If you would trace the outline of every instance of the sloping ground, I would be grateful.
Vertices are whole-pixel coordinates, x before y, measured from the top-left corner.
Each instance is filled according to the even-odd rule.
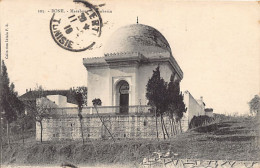
[[[186,143],[187,143],[187,148],[183,151],[188,158],[194,158],[228,160],[259,160],[260,153],[259,142],[259,133],[260,123],[258,119],[252,118],[246,118],[238,117],[236,118],[232,118],[227,121],[212,124],[207,126],[196,128],[192,130],[183,135]]]
[[[134,165],[138,164],[146,157],[157,151],[165,151],[169,150],[173,153],[177,153],[178,154],[177,158],[181,158],[219,160],[260,160],[259,139],[259,121],[253,118],[233,118],[229,120],[213,124],[206,126],[197,128],[189,131],[173,139],[165,141],[159,141],[155,140],[151,141],[145,140],[122,140],[114,143],[110,140],[105,141],[97,140],[88,141],[84,146],[81,142],[46,142],[41,144],[36,142],[26,143],[24,145],[21,143],[12,144],[11,148],[8,148],[6,144],[3,148],[3,164],[34,164],[60,164],[66,162],[77,164],[91,165],[100,164],[125,164]]]

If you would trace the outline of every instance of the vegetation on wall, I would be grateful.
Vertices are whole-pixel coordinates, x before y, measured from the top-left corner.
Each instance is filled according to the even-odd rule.
[[[158,137],[158,126],[157,117],[160,116],[161,118],[161,123],[162,123],[163,119],[162,117],[167,108],[167,104],[166,98],[168,97],[164,96],[167,94],[167,84],[164,80],[160,75],[160,67],[158,66],[153,72],[153,73],[152,77],[148,80],[146,91],[146,96],[149,101],[148,100],[148,105],[149,105],[155,108],[156,125],[157,139]],[[166,129],[163,126],[163,124],[161,124],[163,134],[165,140],[165,133]]]
[[[161,116],[160,117],[161,121],[161,126],[163,134],[164,139],[166,139],[166,134],[169,139],[169,136],[168,131],[164,123],[163,115],[164,116],[168,116],[171,121],[175,119],[174,118],[178,121],[183,117],[183,113],[186,112],[185,103],[184,105],[183,99],[183,95],[180,91],[179,81],[175,80],[174,79],[174,78],[176,74],[171,75],[171,78],[169,83],[165,82],[165,81],[160,75],[160,68],[158,64],[158,67],[153,71],[153,75],[152,76],[148,81],[147,85],[146,86],[146,96],[148,100],[148,105],[152,106],[155,110],[156,123],[157,139],[158,137],[158,130],[157,117]],[[171,128],[174,125],[172,121],[171,123]],[[173,130],[172,128],[170,129]]]
[[[44,97],[43,96],[44,89],[43,88],[41,85],[36,85],[36,87],[33,93],[35,98],[36,98],[36,101],[27,101],[25,105],[27,109],[28,109],[33,112],[30,114],[32,115],[34,120],[40,124],[40,140],[42,143],[43,133],[43,127],[42,123],[44,119],[48,119],[51,112],[53,108],[52,104],[45,100],[47,99]]]
[[[184,98],[182,92],[180,92],[180,84],[178,80],[174,80],[176,74],[172,74],[170,80],[169,85],[168,83],[167,93],[168,99],[167,97],[168,103],[168,109],[166,112],[170,119],[172,127],[173,125],[174,119],[180,123],[180,130],[182,130],[181,125],[181,120],[183,116],[183,113],[187,111],[187,109],[183,101]]]
[[[80,87],[74,87],[70,88],[70,94],[72,94],[74,99],[76,99],[77,102],[81,102],[79,103],[82,104],[82,108],[83,106],[87,106],[87,87],[83,86],[78,86]]]
[[[82,121],[83,117],[82,114],[82,110],[85,103],[86,105],[86,98],[85,98],[87,95],[87,88],[85,87],[78,87],[76,88],[71,88],[70,91],[76,101],[76,102],[78,106],[78,115],[80,123],[80,127],[81,133],[82,142],[84,145],[84,137],[83,128]]]
[[[194,116],[191,120],[189,125],[189,129],[195,128],[198,127],[203,126],[213,121],[213,118],[205,115],[201,116]]]
[[[102,104],[102,103],[101,99],[97,98],[96,98],[92,100],[93,105],[100,120],[102,124],[108,132],[115,143],[115,140],[112,134],[105,124],[100,115],[99,114],[97,107],[97,106],[101,106]]]

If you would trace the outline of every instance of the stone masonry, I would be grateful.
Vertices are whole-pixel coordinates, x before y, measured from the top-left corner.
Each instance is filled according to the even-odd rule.
[[[156,138],[156,120],[153,114],[130,114],[126,115],[106,114],[102,114],[101,118],[112,134],[114,138],[120,139],[124,138],[135,139],[141,138],[154,139]],[[43,119],[43,141],[60,140],[81,140],[81,134],[79,117],[75,114],[73,115],[65,115],[55,116],[48,119]],[[110,138],[110,135],[101,122],[99,117],[95,114],[83,115],[82,125],[83,129],[84,138],[99,139],[101,138],[106,139]],[[168,117],[165,117],[164,120],[168,132],[170,136],[174,136],[177,134],[181,133],[180,126],[179,122],[174,121],[172,128]],[[36,140],[40,140],[40,125],[38,122],[36,125]],[[159,137],[163,138],[161,127],[160,119],[158,116],[158,127]]]

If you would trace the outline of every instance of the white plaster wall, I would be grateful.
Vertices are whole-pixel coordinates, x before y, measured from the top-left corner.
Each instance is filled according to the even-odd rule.
[[[184,102],[187,108],[186,114],[188,118],[189,123],[190,122],[194,115],[195,116],[204,115],[205,113],[203,108],[193,97],[188,91],[185,91],[184,94]]]
[[[66,96],[58,95],[48,95],[47,98],[52,101],[56,103],[54,104],[56,104],[60,107],[66,107],[67,101],[67,97]]]
[[[59,105],[57,104],[59,104],[59,99],[58,95],[47,95],[49,96],[45,96],[51,101],[56,103],[55,104]]]
[[[213,111],[211,112],[205,112],[205,116],[206,115],[210,117],[213,117]]]
[[[68,103],[67,102],[66,107],[78,107],[78,105],[70,103]]]
[[[197,101],[200,106],[201,106],[202,110],[200,114],[201,115],[205,115],[205,106],[203,100],[203,98],[199,99]]]
[[[158,64],[159,63],[155,63],[151,64],[146,64],[139,67],[138,72],[138,79],[137,83],[138,89],[137,88],[138,95],[137,99],[139,103],[139,99],[141,99],[141,104],[143,105],[147,105],[148,101],[146,97],[146,86],[148,82],[149,78],[151,78],[154,70],[157,68]],[[173,72],[173,71],[172,67],[171,69],[168,63],[160,63],[160,73],[162,78],[167,82],[171,81],[170,80],[170,78]]]
[[[138,67],[134,65],[132,66],[124,66],[110,67],[103,68],[97,67],[87,68],[88,74],[88,106],[92,106],[92,100],[95,98],[100,98],[102,102],[102,106],[115,106],[117,105],[115,97],[116,96],[115,91],[116,93],[115,87],[116,83],[120,80],[126,80],[129,84],[130,88],[129,93],[129,105],[143,105],[147,105],[148,101],[146,98],[146,86],[148,82],[149,78],[151,78],[154,70],[155,70],[159,63],[151,63],[149,64],[144,64]],[[160,63],[160,69],[161,77],[167,82],[169,82],[171,76],[174,71],[168,62]]]
[[[110,102],[109,92],[110,88],[109,80],[110,72],[109,68],[105,68],[93,67],[94,68],[89,68],[87,69],[88,73],[88,81],[87,79],[88,85],[88,106],[92,106],[93,105],[92,100],[95,98],[100,98],[102,102],[102,106],[107,106],[111,105]]]
[[[53,103],[54,102],[45,97],[40,97],[42,98],[36,98],[36,105],[38,106],[42,106],[56,108],[59,106],[57,104]]]
[[[111,84],[110,86],[112,90],[110,92],[112,96],[111,103],[111,104],[109,105],[114,106],[118,103],[114,102],[117,100],[115,98],[116,94],[115,85],[121,80],[125,80],[128,82],[129,86],[129,105],[137,105],[136,98],[136,69],[138,69],[134,66],[132,67],[121,67],[111,68],[110,70],[110,74]]]
[[[182,127],[182,131],[185,132],[188,130],[189,126],[188,113],[186,113],[188,112],[184,113],[182,118],[181,121]]]

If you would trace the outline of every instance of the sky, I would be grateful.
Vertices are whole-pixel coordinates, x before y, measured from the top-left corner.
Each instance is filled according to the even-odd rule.
[[[109,41],[110,35],[120,27],[129,24],[135,24],[137,15],[141,24],[152,26],[162,33],[169,43],[173,54],[184,74],[181,86],[182,91],[189,90],[195,99],[203,96],[206,107],[212,107],[216,113],[239,114],[248,113],[249,109],[247,103],[255,94],[259,94],[260,78],[260,9],[260,5],[256,2],[194,1],[154,1],[148,0],[140,1],[119,1],[115,0],[105,1],[98,0],[90,1],[93,5],[106,4],[99,10],[112,11],[112,13],[100,13],[104,24],[101,35],[93,49],[80,52],[73,52],[65,50],[56,44],[51,36],[49,27],[52,14],[47,10],[56,9],[73,9],[77,5],[70,0],[40,0],[36,3],[31,0],[1,0],[1,58],[7,65],[10,80],[14,83],[19,95],[25,94],[26,89],[35,88],[36,84],[41,85],[46,89],[68,89],[74,86],[87,86],[87,72],[82,62],[83,58],[103,56],[103,48]],[[38,13],[38,10],[45,10],[45,13]],[[5,58],[7,52],[9,58]]]

